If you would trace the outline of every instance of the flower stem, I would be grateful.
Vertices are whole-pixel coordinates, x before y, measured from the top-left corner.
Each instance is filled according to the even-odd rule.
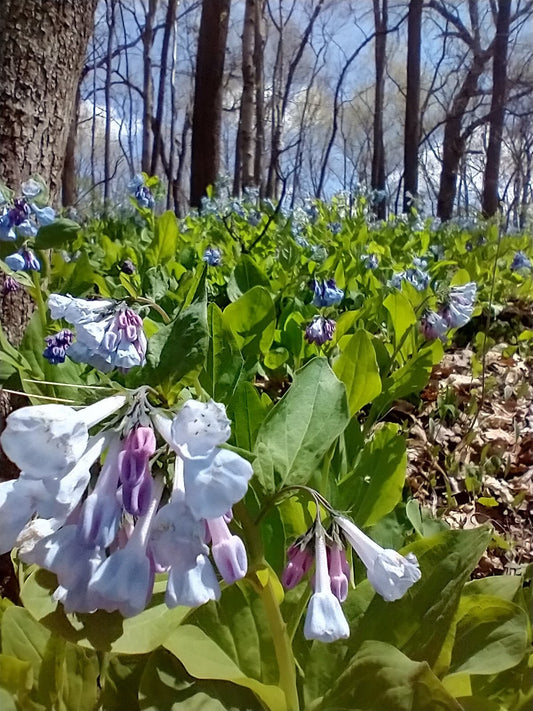
[[[287,626],[282,616],[272,577],[273,573],[265,560],[259,530],[254,523],[242,501],[234,506],[234,513],[241,525],[244,536],[250,556],[250,569],[247,577],[261,598],[271,631],[279,672],[279,685],[285,695],[287,707],[287,711],[299,711],[299,701],[296,680],[296,667],[290,638],[287,630]]]

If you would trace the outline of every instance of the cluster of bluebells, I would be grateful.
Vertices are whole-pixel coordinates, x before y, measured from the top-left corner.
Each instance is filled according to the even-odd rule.
[[[0,440],[5,454],[22,470],[17,480],[0,483],[0,552],[16,547],[23,562],[36,564],[56,574],[58,583],[53,599],[62,603],[66,612],[88,613],[101,609],[131,617],[141,612],[151,600],[156,572],[168,572],[165,600],[168,606],[197,606],[220,597],[220,583],[211,559],[215,562],[222,579],[229,584],[245,576],[248,558],[242,540],[230,531],[231,507],[244,496],[253,471],[251,465],[237,454],[221,447],[230,436],[230,424],[222,404],[190,400],[171,418],[149,406],[143,389],[129,396],[116,395],[79,410],[56,404],[20,408],[9,416]],[[166,479],[161,472],[151,473],[155,459],[166,461],[173,475]],[[103,461],[96,479],[90,473],[102,457]],[[89,431],[104,420],[109,423],[93,435]]]
[[[339,305],[344,297],[344,291],[338,288],[334,279],[324,280],[320,281],[315,278],[310,284],[313,294],[312,304],[319,308],[324,308]],[[306,328],[304,337],[307,342],[316,344],[320,346],[327,342],[332,340],[336,325],[335,321],[322,315],[316,315],[311,322]]]
[[[36,237],[39,228],[53,223],[56,218],[54,208],[41,204],[44,197],[44,185],[36,180],[30,179],[21,185],[21,196],[13,200],[10,199],[11,192],[0,187],[0,241],[15,241],[19,238],[26,239]]]
[[[428,286],[430,281],[430,277],[427,271],[428,264],[426,259],[415,257],[413,260],[413,266],[403,271],[393,274],[389,284],[395,288],[400,288],[403,281],[410,283],[416,290],[420,292],[425,290]]]
[[[377,255],[373,253],[369,254],[364,254],[360,257],[366,269],[370,270],[374,270],[378,268],[379,264],[379,259]]]
[[[65,360],[67,351],[73,341],[74,337],[73,333],[68,329],[63,329],[56,334],[45,337],[46,347],[42,354],[51,364],[56,365],[64,362]]]
[[[205,249],[202,259],[205,262],[210,266],[218,266],[222,263],[222,258],[221,251],[217,248],[209,247]]]
[[[145,178],[143,174],[136,174],[131,180],[128,186],[128,191],[135,200],[138,206],[143,209],[153,209],[155,205],[155,199],[150,189],[145,185]]]
[[[471,318],[473,313],[477,290],[476,282],[469,282],[463,285],[452,286],[449,290],[447,297],[436,312],[432,310],[426,310],[420,322],[420,330],[424,337],[430,340],[438,338],[445,341],[448,329],[463,327]]]
[[[23,247],[13,254],[6,256],[5,261],[8,267],[15,272],[20,271],[40,271],[41,267],[41,263],[32,250],[26,247]]]
[[[134,311],[123,303],[112,300],[89,300],[77,298],[67,295],[51,294],[48,300],[48,305],[53,319],[63,319],[76,328],[76,341],[69,344],[67,355],[75,362],[86,363],[103,372],[108,372],[115,368],[126,371],[133,367],[144,365],[146,358],[147,340],[143,330],[142,318]]]
[[[332,642],[349,636],[349,626],[341,606],[347,597],[352,571],[346,553],[346,547],[350,546],[366,567],[368,580],[378,594],[388,601],[398,600],[420,579],[421,575],[416,557],[411,553],[404,557],[392,549],[384,549],[367,536],[347,518],[331,510],[328,506],[332,524],[326,532],[318,514],[310,529],[290,546],[287,552],[288,561],[282,576],[282,583],[287,590],[295,587],[314,566],[314,574],[311,580],[313,592],[310,599],[304,625],[305,639]]]
[[[532,265],[531,261],[527,255],[522,251],[517,251],[514,256],[510,266],[511,271],[516,272],[524,271],[528,271],[532,269]]]

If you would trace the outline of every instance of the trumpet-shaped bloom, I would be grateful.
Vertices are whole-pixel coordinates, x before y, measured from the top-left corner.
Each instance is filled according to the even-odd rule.
[[[5,263],[14,271],[40,271],[41,267],[40,262],[31,249],[23,248],[12,254],[5,257]]]
[[[86,363],[105,372],[117,367],[125,370],[145,364],[147,340],[142,327],[142,320],[137,314],[122,303],[108,300],[93,301],[55,294],[49,296],[48,304],[53,319],[63,318],[76,327],[77,341],[70,346],[68,354],[73,361]]]
[[[531,261],[527,255],[522,251],[517,251],[514,256],[510,266],[511,271],[531,270],[532,266]]]
[[[317,314],[305,330],[305,339],[310,343],[314,343],[318,345],[322,345],[328,341],[332,340],[336,325],[334,320],[325,318]]]
[[[344,291],[337,287],[334,278],[326,281],[320,282],[317,280],[313,280],[312,285],[314,294],[312,303],[318,307],[324,307],[336,305],[340,303],[344,297]]]
[[[449,328],[448,324],[444,319],[444,318],[434,311],[428,310],[423,315],[420,322],[420,331],[426,339],[431,340],[438,338],[444,342],[446,339],[446,334]]]
[[[185,553],[175,561],[169,571],[165,600],[167,607],[171,608],[181,605],[191,607],[196,607],[212,600],[219,600],[221,593],[220,587],[212,564],[207,555],[202,553],[194,554]]]
[[[210,247],[205,249],[202,259],[205,262],[210,266],[219,266],[222,260],[221,253],[219,249]]]
[[[474,308],[474,304],[477,290],[477,286],[475,282],[470,282],[463,285],[451,287],[447,302],[439,312],[450,328],[457,328],[465,325],[471,319]]]
[[[186,457],[192,457],[204,455],[228,440],[231,434],[230,421],[227,417],[224,405],[211,400],[205,403],[195,400],[188,400],[173,419],[171,429],[172,441]]]
[[[393,550],[384,549],[367,536],[350,521],[342,516],[338,516],[335,520],[342,530],[346,538],[366,567],[369,581],[376,591],[387,601],[399,600],[406,592],[413,585],[420,579],[421,574],[416,557],[411,552],[405,557]]]
[[[75,464],[86,449],[89,438],[88,429],[101,421],[122,407],[125,402],[124,396],[116,395],[102,400],[90,406],[77,410],[64,405],[54,404],[31,406],[20,408],[9,415],[6,422],[6,427],[0,438],[0,442],[5,453],[26,475],[38,478],[59,476]]]
[[[306,639],[314,639],[329,643],[349,636],[349,626],[337,597],[332,593],[328,565],[325,540],[323,530],[318,530],[315,540],[315,558],[316,562],[315,589],[308,606],[304,627],[304,635]]]

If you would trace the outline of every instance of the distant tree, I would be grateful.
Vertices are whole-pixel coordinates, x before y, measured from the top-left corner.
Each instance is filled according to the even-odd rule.
[[[256,34],[255,29],[255,24],[258,18],[257,6],[260,0],[246,0],[242,36],[242,89],[240,105],[238,130],[236,143],[233,193],[239,196],[242,188],[251,186],[254,179],[254,142],[253,137],[256,90],[255,83],[257,78],[254,63]]]
[[[404,143],[404,190],[403,211],[408,212],[412,203],[412,197],[418,196],[418,158],[420,135],[420,101],[421,79],[421,35],[423,0],[411,0],[409,4],[408,19],[407,50],[407,74]]]
[[[230,11],[230,0],[203,0],[199,34],[195,78],[195,90],[192,123],[191,154],[191,179],[190,204],[195,207],[199,207],[208,186],[214,184],[219,167],[223,77],[225,53]]]
[[[496,27],[496,35],[494,43],[492,96],[489,123],[489,138],[484,175],[482,202],[482,212],[487,218],[495,215],[499,207],[498,188],[501,150],[503,134],[506,103],[508,55],[507,54],[511,14],[511,0],[499,0]]]
[[[384,195],[386,183],[384,137],[384,125],[383,127],[385,86],[387,29],[388,23],[388,0],[373,0],[374,21],[375,29],[375,78],[373,148],[371,182],[372,189]],[[375,208],[376,216],[380,219],[386,218],[386,200],[381,198],[376,201]]]

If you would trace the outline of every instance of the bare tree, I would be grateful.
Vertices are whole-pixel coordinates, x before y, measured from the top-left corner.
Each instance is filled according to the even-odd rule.
[[[386,49],[388,18],[388,0],[373,0],[374,21],[375,29],[375,80],[374,113],[373,148],[371,184],[372,189],[380,194],[375,205],[376,216],[380,219],[385,219],[387,206],[384,196],[386,187],[385,156],[383,129],[386,58]]]
[[[195,79],[195,90],[192,126],[191,163],[191,181],[190,202],[192,206],[199,207],[208,186],[215,183],[219,166],[223,76],[225,52],[230,10],[230,0],[203,0],[198,45]]]
[[[418,196],[418,156],[420,136],[420,126],[421,56],[421,35],[423,0],[410,0],[408,15],[407,56],[407,72],[405,122],[404,135],[404,188],[403,211],[408,212],[412,203],[412,199]]]

